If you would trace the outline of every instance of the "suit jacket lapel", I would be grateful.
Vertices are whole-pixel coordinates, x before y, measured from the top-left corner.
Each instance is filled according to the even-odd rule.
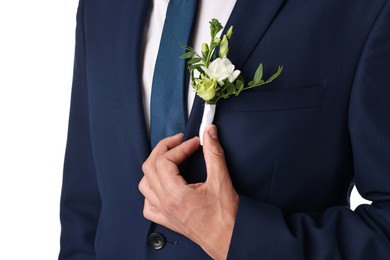
[[[229,42],[229,58],[238,69],[241,69],[254,49],[260,41],[276,15],[280,9],[285,0],[259,0],[255,1],[251,0],[238,0],[224,29],[226,31],[232,24],[234,28],[233,38]]]
[[[186,129],[184,137],[185,141],[193,137],[198,136],[199,126],[200,126],[201,120],[203,113],[204,102],[200,97],[196,96],[193,103],[191,113],[187,122]]]
[[[128,39],[127,43],[121,45],[125,48],[130,51],[129,57],[132,57],[127,71],[128,86],[131,90],[132,94],[132,99],[128,101],[132,103],[132,109],[131,113],[133,118],[137,118],[137,123],[132,126],[132,131],[138,138],[133,138],[134,146],[138,152],[134,154],[139,156],[139,161],[144,161],[150,153],[150,143],[145,120],[142,93],[142,77],[141,73],[142,69],[142,57],[144,29],[150,9],[152,5],[151,0],[144,0],[142,1],[123,1],[122,11],[123,17],[126,21],[121,23],[124,27],[122,32],[127,32],[126,38]]]

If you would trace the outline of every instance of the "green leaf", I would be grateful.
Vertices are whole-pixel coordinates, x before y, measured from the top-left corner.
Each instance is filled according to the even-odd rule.
[[[210,21],[210,31],[212,39],[216,38],[215,37],[218,33],[220,31],[224,28],[223,27],[220,22],[216,19],[215,18]]]
[[[280,77],[278,76],[282,73],[283,67],[284,66],[279,66],[277,72],[270,77],[265,83],[269,83],[278,77]]]
[[[254,81],[250,81],[248,84],[249,87],[253,87],[255,84],[255,82]]]
[[[235,95],[238,96],[244,88],[244,84],[243,80],[239,79],[237,79],[236,82],[236,87],[237,91]]]
[[[182,59],[186,59],[191,58],[197,53],[194,51],[188,51],[188,52],[184,54],[181,56],[179,57]]]
[[[194,58],[187,62],[189,65],[193,65],[198,63],[203,60],[200,58]]]
[[[227,86],[227,94],[230,95],[235,94],[236,92],[236,86],[233,84],[229,82]]]
[[[254,78],[253,80],[255,85],[260,82],[263,76],[263,66],[261,62],[257,69],[255,73]]]
[[[194,64],[196,65],[192,65],[188,68],[192,71],[196,70],[202,74],[203,72],[204,74],[204,72],[201,67],[203,65],[199,64]]]

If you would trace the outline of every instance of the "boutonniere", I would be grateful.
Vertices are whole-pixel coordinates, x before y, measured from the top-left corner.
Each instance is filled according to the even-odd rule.
[[[179,58],[185,59],[189,59],[187,63],[190,72],[191,84],[197,95],[205,101],[204,111],[202,121],[199,132],[200,142],[203,143],[203,133],[206,127],[213,122],[217,102],[221,99],[226,99],[232,95],[237,96],[243,91],[270,83],[281,74],[283,67],[279,66],[277,72],[265,81],[263,78],[263,65],[260,63],[252,80],[246,85],[240,71],[235,69],[235,67],[228,58],[229,48],[229,42],[233,33],[233,26],[230,27],[226,34],[222,35],[222,39],[216,35],[224,28],[217,19],[210,20],[210,28],[211,40],[209,44],[203,43],[200,55],[192,48],[188,46],[185,47],[187,52]]]

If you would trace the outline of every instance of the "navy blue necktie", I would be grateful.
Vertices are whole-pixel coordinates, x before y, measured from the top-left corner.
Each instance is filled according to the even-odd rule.
[[[151,105],[151,122],[150,128],[152,149],[162,139],[180,132],[184,132],[187,119],[186,98],[186,90],[188,86],[186,79],[186,61],[178,58],[187,51],[181,47],[191,44],[191,38],[197,11],[198,0],[170,0],[168,6],[162,35],[155,67],[152,86]]]

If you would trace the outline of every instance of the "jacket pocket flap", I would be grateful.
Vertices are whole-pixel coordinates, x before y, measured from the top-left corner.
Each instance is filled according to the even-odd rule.
[[[257,111],[272,111],[285,110],[302,109],[316,107],[321,105],[326,90],[326,86],[318,86],[311,87],[298,88],[290,89],[266,89],[266,87],[252,90],[240,93],[240,96],[229,99],[228,106],[229,111],[234,112]]]

